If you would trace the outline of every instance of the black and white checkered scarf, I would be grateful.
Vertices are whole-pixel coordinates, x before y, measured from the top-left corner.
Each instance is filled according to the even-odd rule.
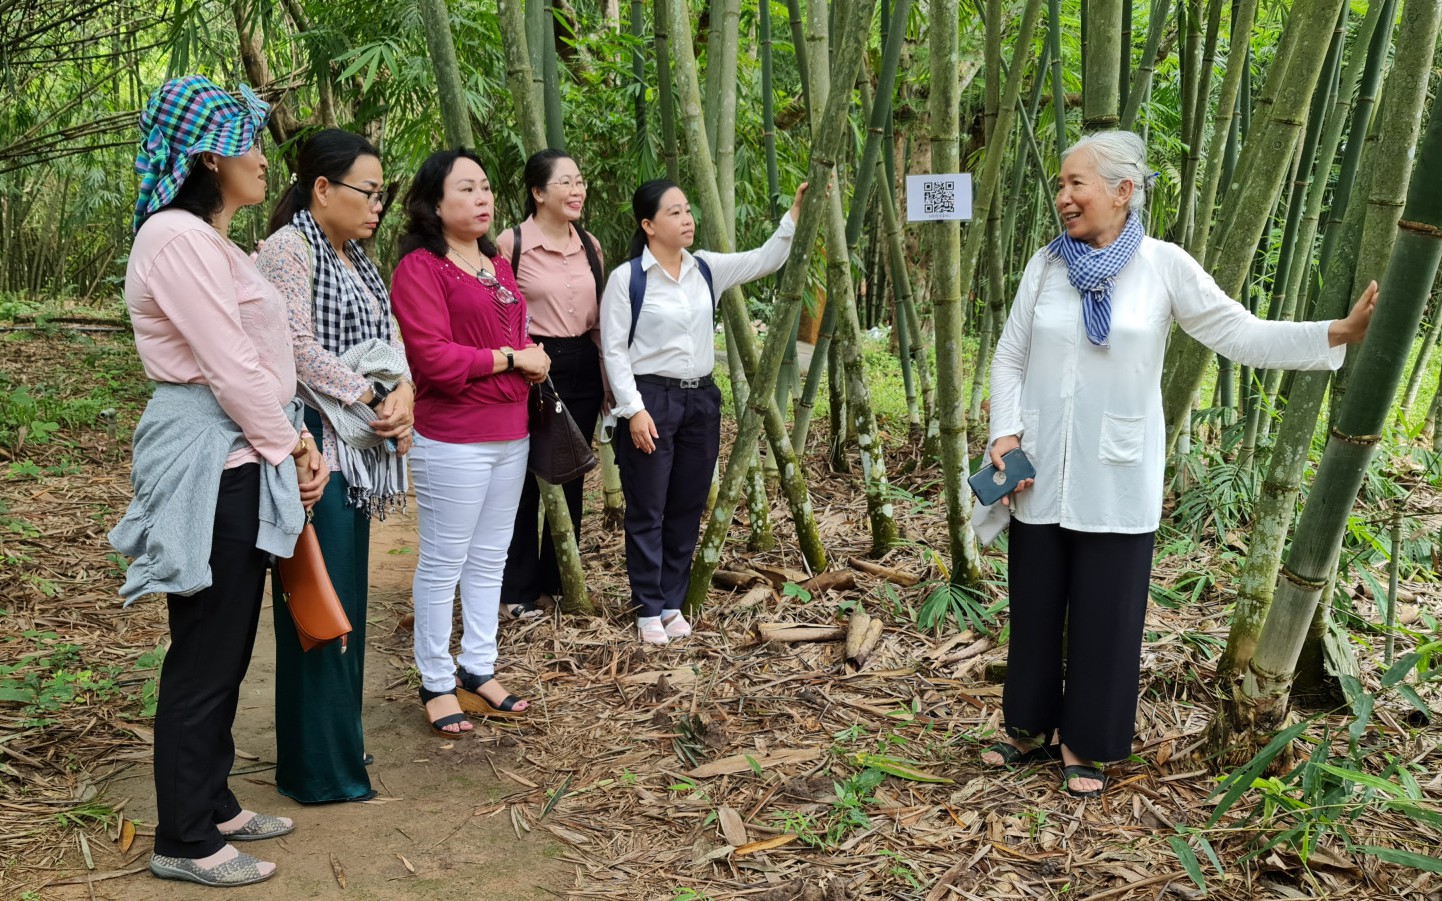
[[[355,240],[347,242],[344,249],[355,271],[345,265],[308,210],[300,210],[290,222],[306,237],[312,252],[312,291],[314,326],[317,340],[326,350],[338,355],[372,337],[388,343],[392,338],[389,296],[380,274]],[[380,317],[372,317],[369,302],[361,285],[373,295],[381,310]]]
[[[347,242],[344,249],[355,270],[345,265],[308,210],[297,211],[291,223],[304,236],[310,248],[313,323],[318,343],[353,371],[392,390],[407,374],[404,357],[391,346],[392,330],[388,292],[377,270],[356,241]],[[383,521],[389,508],[404,510],[407,487],[406,469],[392,441],[382,439],[368,426],[376,413],[358,401],[347,406],[303,383],[300,392],[303,399],[326,417],[336,438],[335,456],[348,485],[347,504]],[[376,317],[361,285],[371,293],[381,312]]]

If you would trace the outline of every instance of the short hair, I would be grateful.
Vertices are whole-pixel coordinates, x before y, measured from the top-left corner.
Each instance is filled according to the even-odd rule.
[[[1133,192],[1128,203],[1129,212],[1140,212],[1143,208],[1150,174],[1146,164],[1146,144],[1139,135],[1132,131],[1112,130],[1091,133],[1083,136],[1062,154],[1063,161],[1073,153],[1084,149],[1090,152],[1094,160],[1098,174],[1113,194],[1119,192],[1121,183],[1127,180],[1133,184]]]

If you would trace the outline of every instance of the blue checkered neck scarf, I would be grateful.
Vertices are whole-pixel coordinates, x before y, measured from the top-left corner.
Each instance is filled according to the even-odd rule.
[[[1050,255],[1066,264],[1069,281],[1081,295],[1083,318],[1088,339],[1095,346],[1107,349],[1111,320],[1111,303],[1115,277],[1130,261],[1143,241],[1144,231],[1139,216],[1133,211],[1128,217],[1120,236],[1106,247],[1098,249],[1063,232],[1046,247]]]
[[[238,157],[248,152],[260,136],[269,114],[270,106],[258,98],[248,86],[241,84],[239,100],[205,77],[193,75],[172,79],[152,94],[140,118],[142,144],[135,159],[135,170],[142,179],[133,219],[133,230],[137,231],[148,216],[172,203],[193,166],[196,156],[204,151],[225,157]]]

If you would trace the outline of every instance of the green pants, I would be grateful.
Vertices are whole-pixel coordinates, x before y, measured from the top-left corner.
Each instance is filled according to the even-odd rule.
[[[354,800],[372,791],[363,758],[365,753],[362,720],[370,522],[361,512],[345,505],[347,482],[338,472],[332,472],[323,496],[314,509],[313,521],[329,575],[353,628],[344,654],[338,641],[304,653],[285,603],[273,602],[276,644],[276,690],[275,725],[277,748],[276,782],[279,792],[304,804]]]

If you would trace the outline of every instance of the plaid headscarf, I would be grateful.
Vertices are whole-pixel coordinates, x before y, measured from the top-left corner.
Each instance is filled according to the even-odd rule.
[[[195,156],[205,151],[225,157],[242,156],[254,145],[268,117],[270,106],[258,98],[248,86],[240,85],[241,100],[236,98],[205,77],[192,75],[171,80],[153,93],[140,117],[142,144],[135,161],[135,170],[142,178],[132,228],[137,231],[147,216],[172,202],[192,168]]]
[[[1107,349],[1111,320],[1111,302],[1115,277],[1130,261],[1142,242],[1144,231],[1138,214],[1131,212],[1118,238],[1105,248],[1097,249],[1084,242],[1071,238],[1065,231],[1047,246],[1048,253],[1066,264],[1069,281],[1082,296],[1083,318],[1088,339],[1095,346]]]

